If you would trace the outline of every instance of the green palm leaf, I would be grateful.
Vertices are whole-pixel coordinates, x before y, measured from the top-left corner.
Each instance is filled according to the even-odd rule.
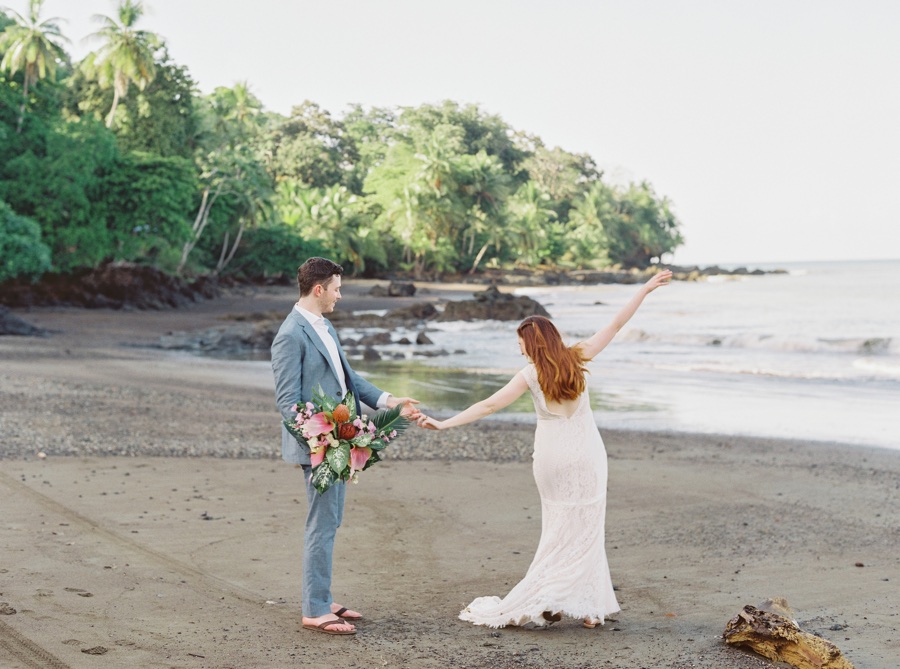
[[[390,409],[385,409],[380,411],[375,414],[372,420],[376,427],[376,434],[381,435],[396,431],[399,436],[411,423],[401,414],[403,408],[401,404]]]

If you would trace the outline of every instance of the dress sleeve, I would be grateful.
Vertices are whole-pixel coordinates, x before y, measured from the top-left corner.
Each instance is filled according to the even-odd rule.
[[[535,386],[538,384],[537,374],[536,369],[533,364],[528,364],[519,371],[523,376],[528,384],[529,388],[533,394]]]

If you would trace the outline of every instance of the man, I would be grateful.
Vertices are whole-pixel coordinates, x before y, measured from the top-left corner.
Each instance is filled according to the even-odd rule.
[[[359,411],[361,402],[375,408],[391,408],[399,404],[406,405],[403,412],[413,418],[419,414],[412,405],[419,402],[410,398],[396,398],[374,386],[351,369],[332,325],[323,315],[332,312],[340,297],[342,266],[324,258],[314,257],[308,259],[298,270],[299,299],[279,329],[271,348],[277,406],[284,419],[291,420],[296,416],[291,407],[311,400],[313,392],[321,385],[325,394],[341,400],[349,389],[353,394]],[[310,453],[307,444],[300,443],[282,426],[282,456],[286,462],[302,465],[308,502],[304,542],[302,586],[302,623],[304,628],[331,634],[344,635],[355,634],[356,630],[352,622],[362,619],[361,615],[334,602],[331,595],[332,557],[336,531],[341,523],[346,488],[344,482],[337,482],[321,495],[310,482]]]

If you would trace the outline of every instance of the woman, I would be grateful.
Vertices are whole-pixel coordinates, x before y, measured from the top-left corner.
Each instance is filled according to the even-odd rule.
[[[561,619],[562,615],[583,619],[583,625],[591,629],[619,610],[609,572],[604,543],[607,473],[606,452],[591,410],[585,379],[585,364],[602,351],[637,310],[648,293],[670,281],[672,274],[668,269],[653,276],[607,325],[585,341],[566,348],[556,327],[548,319],[534,315],[524,320],[517,329],[521,350],[530,362],[503,389],[443,422],[424,415],[417,420],[421,427],[441,430],[473,422],[507,406],[529,389],[538,415],[532,466],[542,505],[542,534],[536,554],[524,578],[504,597],[479,597],[460,613],[460,619],[492,627],[533,623],[540,625]]]

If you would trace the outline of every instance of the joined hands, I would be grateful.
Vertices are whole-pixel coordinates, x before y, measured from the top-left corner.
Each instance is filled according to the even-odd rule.
[[[417,425],[422,428],[434,430],[439,430],[443,429],[443,422],[432,417],[420,413],[417,421]]]
[[[390,395],[386,403],[388,409],[393,408],[398,405],[403,405],[400,415],[412,421],[418,420],[422,414],[415,405],[421,403],[414,398],[406,397],[397,398]]]

